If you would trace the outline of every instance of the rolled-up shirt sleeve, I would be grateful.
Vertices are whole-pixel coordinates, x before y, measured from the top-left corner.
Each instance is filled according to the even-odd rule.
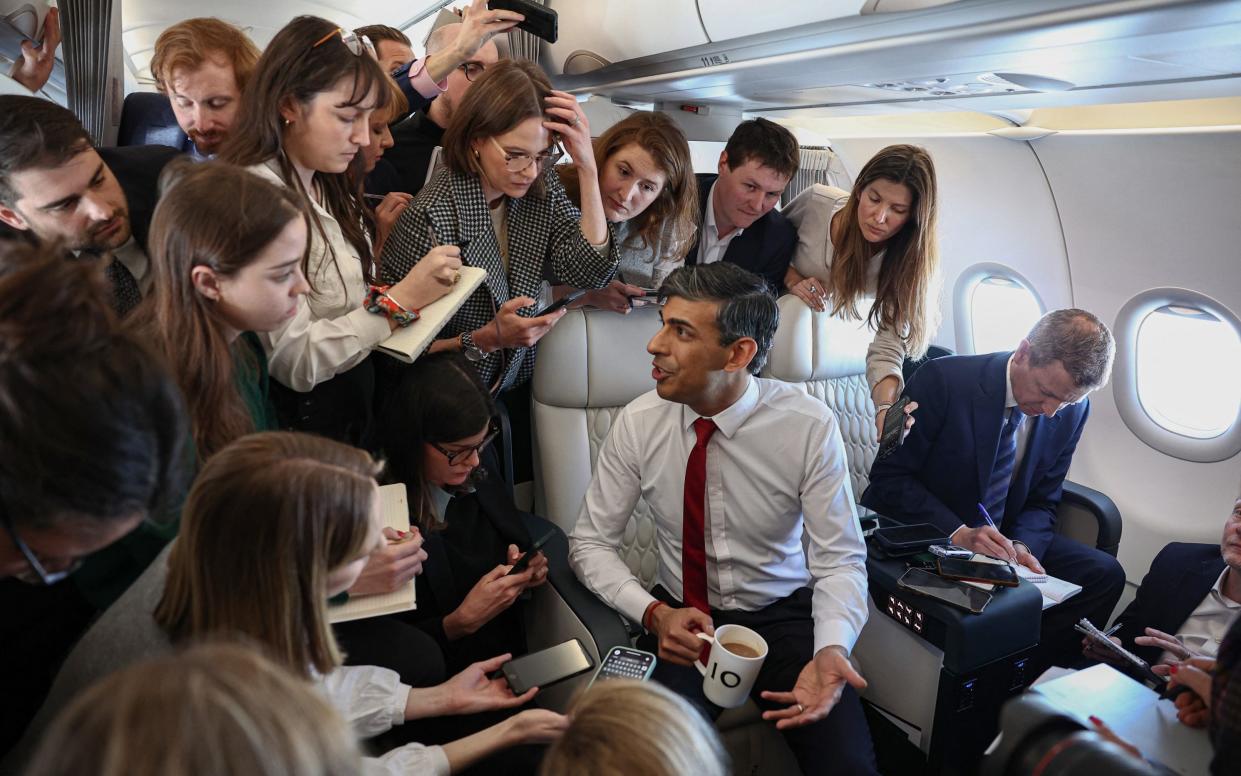
[[[850,653],[868,617],[866,551],[854,503],[844,447],[835,416],[829,415],[827,423],[817,427],[809,437],[805,469],[800,487],[804,524],[809,539],[807,557],[813,584],[812,608],[814,624],[814,653],[827,646],[838,645]]]
[[[615,609],[639,624],[647,607],[655,600],[645,589],[620,556],[625,528],[641,494],[640,462],[631,416],[627,408],[620,413],[599,454],[594,474],[575,525],[570,534],[570,563],[576,574],[590,590]]]
[[[397,672],[377,666],[341,666],[320,678],[320,683],[330,702],[346,719],[359,738],[368,738],[388,731],[393,727],[404,723],[405,707],[411,687],[401,682]]]

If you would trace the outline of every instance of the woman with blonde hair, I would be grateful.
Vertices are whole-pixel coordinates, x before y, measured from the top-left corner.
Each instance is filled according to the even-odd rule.
[[[515,697],[503,679],[487,679],[510,655],[474,664],[439,686],[417,689],[402,683],[395,671],[371,665],[344,666],[329,621],[328,599],[352,586],[370,553],[381,542],[377,464],[366,452],[321,437],[283,432],[266,432],[242,437],[215,454],[203,467],[186,502],[179,537],[84,636],[65,661],[45,705],[26,733],[26,745],[31,745],[56,713],[94,681],[141,658],[167,654],[173,646],[207,638],[242,636],[255,642],[287,670],[317,684],[360,737],[372,737],[412,719],[481,712],[524,705],[536,691]],[[559,714],[533,708],[473,735],[434,748],[412,743],[387,752],[376,765],[393,773],[450,773],[510,745],[553,740],[565,722]]]
[[[727,776],[730,772],[729,762],[716,730],[687,700],[658,683],[612,680],[593,685],[577,698],[569,713],[571,721],[563,736],[549,750],[543,760],[540,776],[576,776],[589,773],[593,776]]]
[[[813,309],[853,319],[864,318],[877,332],[867,354],[867,376],[875,405],[877,426],[882,429],[886,412],[903,389],[902,367],[905,356],[915,359],[923,357],[938,326],[939,259],[937,233],[938,196],[935,169],[930,155],[920,147],[902,144],[885,147],[869,160],[858,175],[851,192],[817,183],[799,194],[782,211],[798,229],[798,242],[784,285]],[[860,311],[863,304],[870,304],[864,317]]]
[[[214,776],[218,774],[248,774],[252,776],[353,776],[364,769],[356,741],[343,718],[310,683],[300,680],[256,651],[233,642],[194,646],[179,654],[145,661],[110,675],[81,695],[55,719],[28,771],[46,776],[73,776],[90,772],[100,776]]]
[[[698,217],[698,188],[688,144],[683,132],[666,114],[639,110],[609,128],[592,143],[605,215],[616,230],[620,258],[617,279],[604,289],[587,293],[581,303],[625,313],[631,309],[630,299],[660,285],[664,277],[683,263],[686,254],[694,242]],[[574,164],[556,168],[572,201],[578,202],[577,174]]]

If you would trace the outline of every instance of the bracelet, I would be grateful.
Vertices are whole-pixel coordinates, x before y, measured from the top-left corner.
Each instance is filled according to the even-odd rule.
[[[653,612],[660,607],[668,605],[665,602],[657,600],[649,604],[642,617],[642,627],[649,632],[651,629],[650,623]]]
[[[381,286],[370,286],[366,299],[363,305],[367,311],[376,314],[383,315],[401,327],[406,327],[418,320],[420,316],[419,310],[409,310],[394,299],[387,293],[391,286],[386,284]]]

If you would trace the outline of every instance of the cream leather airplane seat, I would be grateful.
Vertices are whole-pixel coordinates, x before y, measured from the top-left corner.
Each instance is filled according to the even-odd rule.
[[[537,496],[536,511],[569,533],[575,523],[601,447],[619,411],[632,400],[655,387],[650,377],[651,357],[646,351],[647,342],[659,330],[658,308],[645,307],[623,316],[609,311],[570,311],[540,343],[532,391]],[[757,706],[750,701],[743,707],[725,712],[717,723],[736,772],[760,776],[798,773],[797,764],[775,728],[762,721]],[[659,557],[654,542],[654,523],[647,505],[640,500],[627,526],[621,551],[629,567],[648,590],[655,583]],[[587,623],[599,655],[613,646]],[[555,643],[556,639],[539,635],[539,643]],[[528,628],[540,626],[528,620]]]
[[[815,313],[797,297],[788,294],[779,300],[780,324],[762,376],[802,385],[807,392],[824,402],[836,415],[846,452],[854,503],[869,483],[869,473],[878,445],[873,406],[865,374],[865,356],[874,333],[862,322],[845,320],[822,313]]]

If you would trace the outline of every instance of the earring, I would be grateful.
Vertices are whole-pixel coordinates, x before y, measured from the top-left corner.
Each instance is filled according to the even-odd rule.
[[[283,125],[287,127],[293,123],[291,119],[285,118],[283,120]]]
[[[478,150],[475,148],[476,149],[472,149],[475,159],[480,159],[480,155]]]

